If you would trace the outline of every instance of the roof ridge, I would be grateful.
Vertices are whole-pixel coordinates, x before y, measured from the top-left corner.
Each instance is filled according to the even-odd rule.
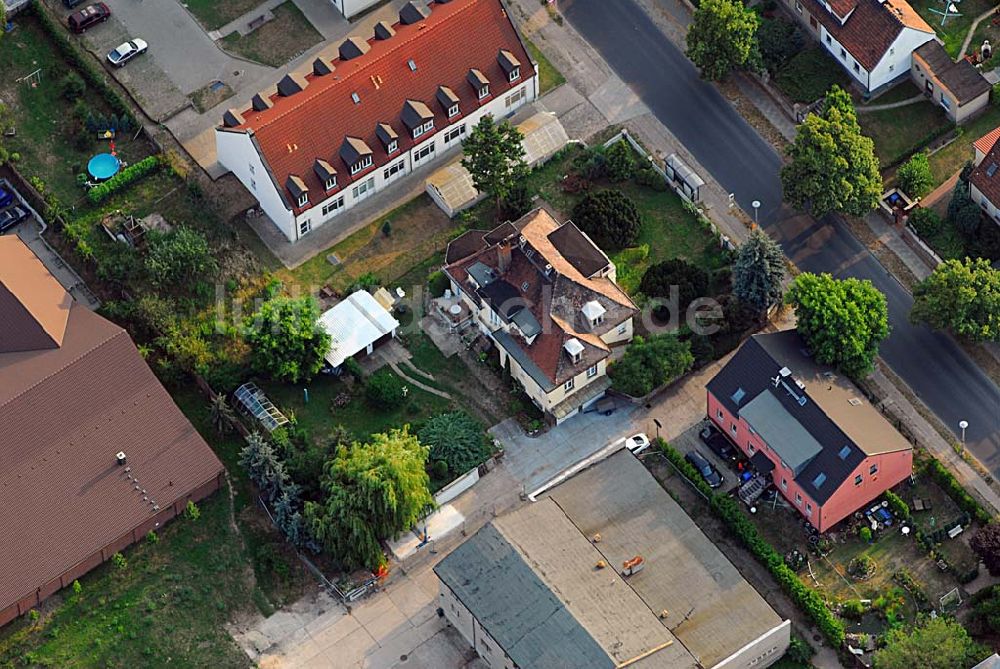
[[[483,0],[468,0],[466,3],[441,20],[426,26],[426,20],[422,22],[426,27],[422,30],[418,28],[408,37],[394,41],[395,36],[389,40],[381,40],[393,43],[387,51],[378,57],[366,62],[364,66],[346,74],[343,78],[334,79],[342,84],[372,66],[383,61],[402,47],[421,37],[428,34],[439,26],[447,24],[449,20],[460,15]],[[316,91],[310,96],[300,98],[298,102],[288,107],[264,122],[249,129],[256,133],[260,130],[269,126],[304,105],[335,89],[336,85],[331,83],[321,90]],[[350,64],[350,60],[344,61],[339,56],[335,59],[330,59],[335,66],[333,77],[336,77],[336,65],[340,63]],[[364,39],[369,44],[378,41],[373,37]],[[402,22],[398,21],[391,26],[397,27]],[[306,92],[310,91],[307,85]],[[348,35],[345,39],[352,37]]]
[[[115,332],[97,343],[60,367],[55,369],[47,375],[39,379],[34,383],[28,386],[21,391],[0,404],[0,409],[4,408],[15,400],[23,396],[36,388],[48,380],[58,375],[79,362],[101,347],[123,335],[128,336],[127,332],[119,326],[116,326]]]

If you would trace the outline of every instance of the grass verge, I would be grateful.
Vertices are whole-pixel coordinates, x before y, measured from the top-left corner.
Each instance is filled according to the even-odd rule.
[[[831,86],[836,84],[846,88],[849,83],[848,77],[837,62],[818,44],[806,48],[791,59],[788,63],[777,75],[775,81],[779,89],[794,102],[803,103],[811,103],[824,96]]]
[[[251,11],[260,4],[259,0],[185,0],[184,5],[196,18],[201,25],[207,30],[215,30]]]
[[[322,41],[322,36],[292,1],[289,0],[273,9],[274,18],[244,37],[235,31],[222,38],[221,44],[224,49],[236,55],[273,67],[280,67]]]
[[[926,101],[901,107],[857,114],[863,133],[874,139],[876,154],[883,169],[896,165],[954,127],[940,107]]]
[[[540,95],[566,82],[565,78],[561,73],[532,41],[526,39],[525,42],[532,58],[538,65]]]

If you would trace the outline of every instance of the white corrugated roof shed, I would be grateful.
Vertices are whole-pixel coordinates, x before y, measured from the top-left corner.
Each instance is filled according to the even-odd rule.
[[[331,348],[325,359],[332,367],[338,367],[348,358],[362,351],[386,335],[391,334],[399,327],[399,322],[365,290],[359,290],[321,315],[319,322],[331,337]]]
[[[532,167],[546,160],[566,145],[570,138],[554,113],[538,112],[517,126],[524,137],[522,143],[525,153],[525,162]]]

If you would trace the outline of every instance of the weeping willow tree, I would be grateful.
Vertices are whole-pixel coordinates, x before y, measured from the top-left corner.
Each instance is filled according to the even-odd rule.
[[[429,451],[405,428],[387,433],[373,434],[367,444],[354,443],[339,447],[334,458],[325,465],[320,485],[323,502],[307,502],[305,509],[306,520],[313,535],[337,559],[348,569],[364,567],[374,570],[386,562],[379,541],[394,538],[414,525],[434,504],[425,467]]]

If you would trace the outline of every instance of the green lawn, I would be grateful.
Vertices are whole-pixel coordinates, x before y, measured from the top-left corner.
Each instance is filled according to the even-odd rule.
[[[525,39],[531,57],[538,63],[539,83],[540,93],[544,93],[560,85],[565,82],[564,76],[555,67],[538,47],[532,41]]]
[[[905,80],[883,94],[869,102],[870,105],[881,105],[904,101],[921,94],[921,92],[911,80]],[[866,104],[861,104],[858,109],[863,109]]]
[[[953,127],[940,107],[928,101],[924,101],[897,108],[872,112],[858,113],[858,119],[863,132],[875,141],[876,154],[883,170],[901,162]]]
[[[17,29],[0,38],[0,101],[8,107],[17,135],[2,140],[10,152],[18,154],[19,158],[12,160],[25,177],[38,176],[67,206],[84,201],[84,191],[77,183],[77,175],[85,172],[87,162],[94,154],[109,151],[108,141],[99,141],[83,129],[83,122],[74,117],[74,104],[62,96],[62,79],[71,69],[32,15],[24,14],[17,17]],[[151,154],[151,147],[143,138],[131,142],[132,132],[115,140],[116,151],[124,161],[134,162]],[[106,117],[111,110],[102,97],[88,88],[79,104],[96,116]],[[41,69],[41,80],[35,85],[15,80]]]
[[[962,168],[965,162],[973,160],[974,156],[973,143],[980,137],[988,133],[1000,125],[1000,107],[992,103],[984,113],[972,121],[962,126],[963,131],[960,137],[930,156],[929,160],[936,185],[942,183]]]
[[[846,88],[849,83],[849,78],[840,65],[818,44],[806,48],[791,59],[785,67],[776,75],[775,82],[778,87],[792,102],[811,103],[824,96],[831,86],[836,84]]]
[[[215,30],[249,12],[261,4],[259,0],[184,0],[183,5],[193,14],[206,30]]]
[[[273,67],[280,67],[324,39],[292,1],[289,0],[273,9],[274,18],[244,37],[235,31],[223,37],[220,42],[224,49],[236,55]]]
[[[911,0],[910,4],[934,29],[943,42],[945,49],[952,58],[957,58],[964,40],[972,23],[978,16],[992,8],[995,3],[990,0],[963,0],[960,4],[956,3],[962,16],[952,16],[947,19],[942,27],[942,15],[937,13],[945,8],[943,0]],[[970,45],[970,53],[974,48],[978,48],[978,44]]]

